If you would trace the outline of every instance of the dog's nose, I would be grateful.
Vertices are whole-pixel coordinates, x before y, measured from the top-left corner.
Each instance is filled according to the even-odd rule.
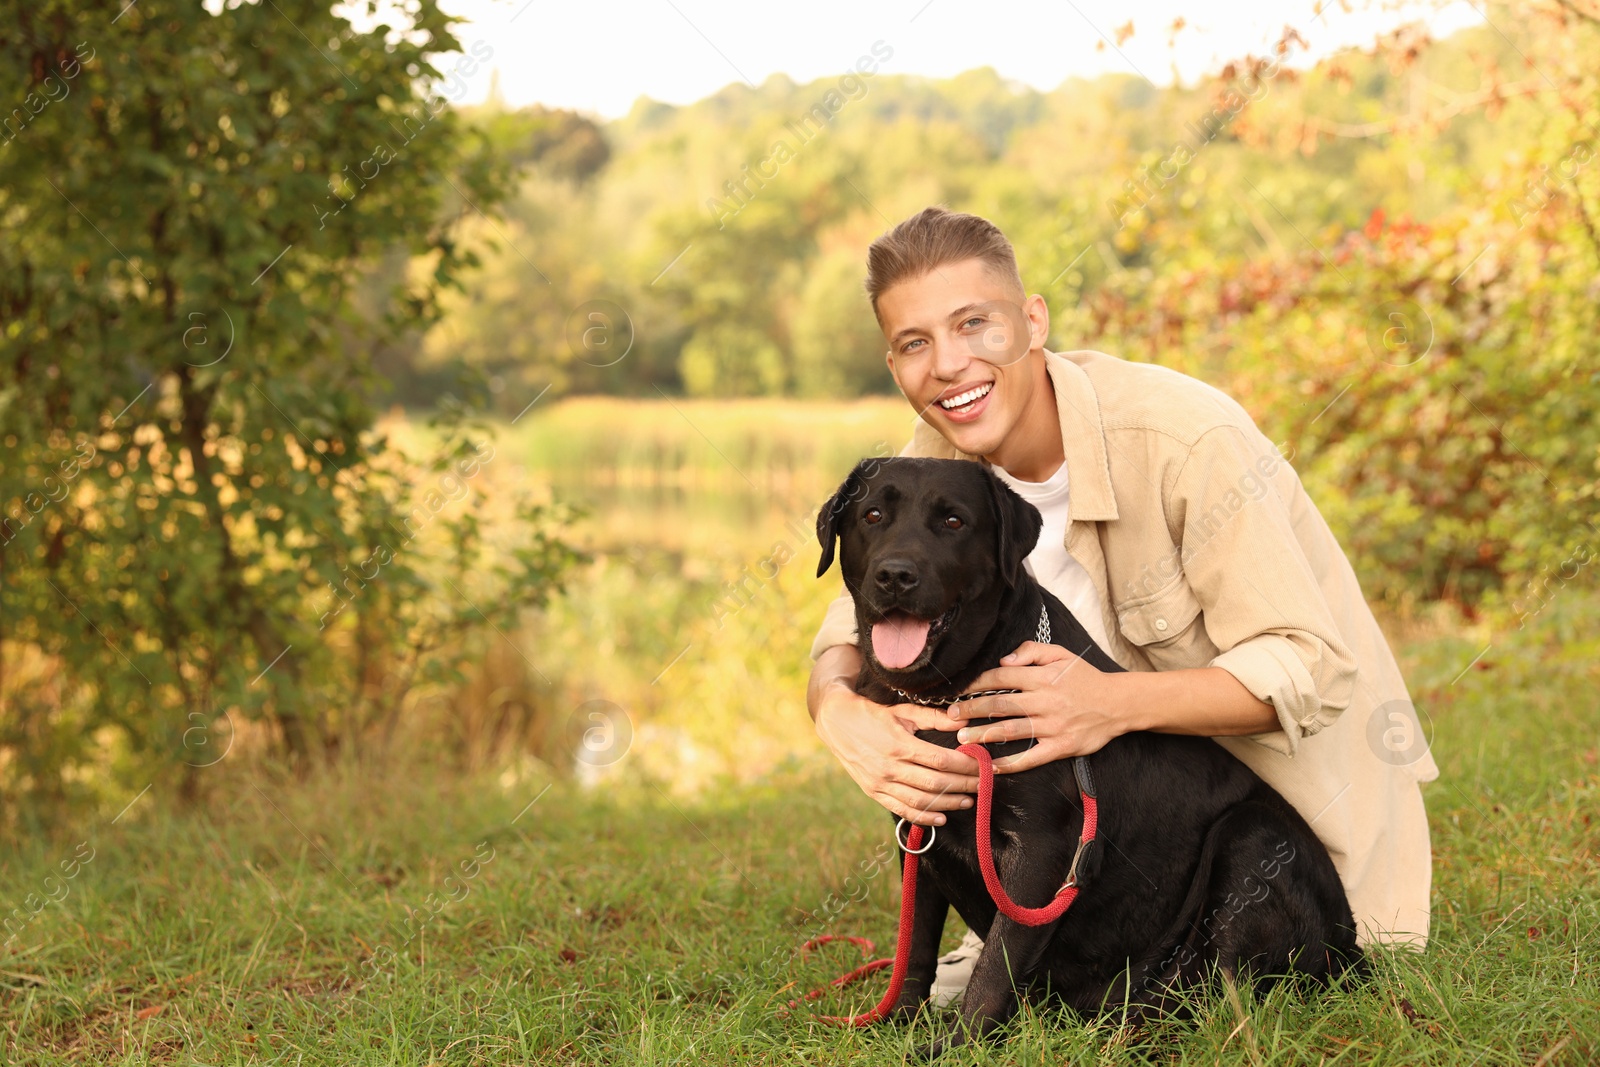
[[[880,562],[875,574],[875,580],[880,589],[890,593],[908,591],[918,585],[918,576],[915,568],[909,561],[901,559],[892,559]]]

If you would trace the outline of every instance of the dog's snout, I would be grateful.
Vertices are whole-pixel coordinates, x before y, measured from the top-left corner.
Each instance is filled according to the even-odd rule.
[[[874,577],[879,588],[887,593],[905,592],[915,588],[919,581],[916,567],[907,559],[889,559],[881,562],[876,569]]]

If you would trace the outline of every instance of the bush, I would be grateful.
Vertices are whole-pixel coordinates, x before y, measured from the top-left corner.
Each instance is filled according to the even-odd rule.
[[[1593,327],[1596,255],[1574,213],[1556,212],[1521,234],[1510,222],[1475,223],[1458,215],[1433,226],[1386,221],[1380,210],[1357,232],[1318,235],[1324,248],[1268,260],[1233,261],[1106,289],[1091,303],[1103,330],[1098,344],[1128,356],[1167,363],[1211,381],[1241,400],[1271,438],[1292,448],[1295,465],[1370,591],[1394,602],[1443,599],[1472,613],[1487,602],[1522,610],[1528,587],[1543,575],[1571,571],[1600,549],[1595,523],[1600,457],[1600,395]]]
[[[439,291],[473,262],[451,237],[464,199],[492,205],[505,189],[505,175],[476,150],[432,84],[439,55],[462,50],[432,0],[413,5],[411,33],[356,29],[323,0],[231,6],[214,17],[198,4],[146,0],[119,13],[114,35],[80,42],[77,26],[105,24],[105,5],[53,0],[10,22],[0,37],[0,62],[28,92],[28,120],[1,151],[0,362],[9,373],[0,393],[0,790],[60,795],[84,780],[83,768],[109,758],[130,775],[181,765],[190,788],[240,721],[267,723],[266,741],[307,759],[374,725],[374,709],[398,706],[426,651],[487,620],[450,593],[453,610],[434,610],[433,583],[475,568],[484,550],[472,513],[433,525],[441,550],[430,556],[404,527],[487,462],[457,416],[419,501],[406,499],[414,464],[374,430],[368,353],[379,340],[431,320]],[[533,544],[509,551],[500,586],[479,592],[497,614],[543,598],[569,557],[556,536],[537,524]],[[363,314],[359,300],[386,257],[412,254],[428,269]],[[286,20],[328,49],[280,46]]]

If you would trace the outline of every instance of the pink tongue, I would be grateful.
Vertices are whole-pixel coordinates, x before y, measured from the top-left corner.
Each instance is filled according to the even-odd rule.
[[[926,643],[931,621],[898,612],[874,624],[872,630],[872,646],[875,657],[885,667],[892,669],[903,669],[917,659],[923,650]]]

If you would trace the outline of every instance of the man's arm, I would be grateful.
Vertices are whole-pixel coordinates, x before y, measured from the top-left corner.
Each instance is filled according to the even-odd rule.
[[[1251,737],[1276,750],[1292,756],[1302,739],[1330,725],[1352,701],[1358,669],[1295,528],[1294,504],[1312,508],[1292,468],[1251,440],[1260,438],[1233,427],[1218,427],[1198,439],[1175,480],[1173,497],[1185,507],[1185,538],[1201,536],[1193,519],[1215,507],[1240,481],[1242,473],[1272,469],[1274,476],[1263,479],[1263,492],[1228,516],[1183,563],[1184,577],[1199,604],[1208,636],[1221,651],[1208,666],[1230,673],[1246,690],[1272,707],[1275,721]],[[1268,456],[1280,464],[1273,469],[1260,466]]]
[[[1209,736],[1246,736],[1291,756],[1303,735],[1318,732],[1349,704],[1356,668],[1295,532],[1289,501],[1299,492],[1297,476],[1287,467],[1245,506],[1226,506],[1225,497],[1263,456],[1238,427],[1219,427],[1198,440],[1174,482],[1169,513],[1201,542],[1184,556],[1182,580],[1193,594],[1188,611],[1221,651],[1205,668],[1102,674],[1063,649],[1029,643],[969,687],[1021,689],[1018,695],[980,698],[958,705],[957,716],[1008,718],[992,727],[963,730],[959,740],[994,741],[1034,736],[1039,743],[1029,751],[995,763],[996,771],[1020,771],[1060,758],[1096,751],[1115,736],[1137,729]],[[1191,521],[1214,513],[1216,504],[1224,502],[1220,527],[1198,531]]]
[[[1261,734],[1278,728],[1278,717],[1271,704],[1256,697],[1236,676],[1220,666],[1152,672],[1134,671],[1108,677],[1113,711],[1135,730],[1213,737]]]
[[[859,676],[861,656],[856,646],[848,644],[830,646],[816,659],[807,689],[807,706],[813,722],[817,721],[819,708],[830,686],[841,686],[853,694]]]

